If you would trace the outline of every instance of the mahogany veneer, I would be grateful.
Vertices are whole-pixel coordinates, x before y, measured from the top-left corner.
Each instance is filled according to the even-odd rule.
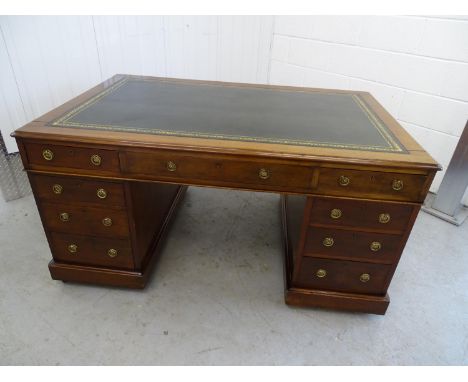
[[[27,171],[53,257],[49,267],[52,277],[59,280],[138,288],[144,287],[159,253],[171,219],[188,185],[219,187],[280,193],[285,253],[285,300],[287,304],[384,314],[389,303],[387,290],[421,205],[439,166],[368,93],[362,92],[184,80],[117,75],[14,132]]]

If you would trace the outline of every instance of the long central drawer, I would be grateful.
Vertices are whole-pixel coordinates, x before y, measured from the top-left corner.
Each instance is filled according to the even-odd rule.
[[[225,156],[216,159],[205,155],[193,155],[163,151],[144,152],[140,151],[126,151],[122,163],[122,173],[147,179],[179,182],[190,184],[201,184],[227,186],[245,185],[245,187],[255,189],[301,191],[305,192],[310,191],[313,171],[312,166],[284,164],[273,160],[255,161],[236,159]]]

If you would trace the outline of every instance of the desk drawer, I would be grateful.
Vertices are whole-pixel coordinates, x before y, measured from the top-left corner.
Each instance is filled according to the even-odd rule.
[[[50,236],[51,238],[51,249],[55,261],[60,262],[81,264],[93,266],[102,266],[112,268],[133,269],[133,261],[130,243],[128,240],[123,240],[100,238],[95,237],[52,232]]]
[[[40,175],[32,174],[30,175],[35,195],[41,200],[51,201],[61,203],[69,203],[78,204],[82,203],[88,205],[93,204],[97,206],[108,206],[121,208],[125,207],[124,189],[121,183],[71,177]]]
[[[356,293],[375,294],[386,294],[387,280],[392,269],[391,265],[376,264],[333,260],[303,257],[301,264],[294,286],[308,288]]]
[[[101,208],[83,207],[72,205],[62,204],[42,203],[40,208],[41,212],[41,216],[44,224],[49,230],[53,231],[69,233],[84,234],[99,236],[127,238],[129,234],[128,219],[125,211],[113,210]]]
[[[262,161],[254,162],[246,160],[223,157],[218,159],[204,155],[197,155],[191,156],[187,154],[173,153],[165,151],[153,152],[134,152],[130,151],[125,153],[125,159],[122,165],[123,171],[129,174],[138,175],[150,179],[154,179],[181,181],[187,184],[232,185],[244,184],[247,188],[262,189],[283,189],[291,191],[299,190],[304,191],[310,190],[313,168],[306,166],[284,164],[272,161]]]
[[[394,235],[354,231],[330,228],[309,227],[307,234],[304,251],[305,256],[333,258],[344,258],[355,261],[367,261],[391,264],[398,260],[400,243],[402,239],[401,235]]]
[[[313,191],[320,194],[338,196],[371,198],[391,200],[414,201],[423,201],[422,191],[425,187],[427,176],[423,175],[353,170],[329,168],[321,168],[316,189]]]
[[[397,233],[401,233],[405,231],[414,210],[419,209],[418,205],[398,203],[390,203],[337,198],[313,198],[310,216],[310,225],[324,225],[338,227]]]
[[[114,150],[66,146],[44,143],[45,144],[33,143],[25,143],[25,148],[29,164],[33,166],[39,166],[39,168],[60,169],[63,171],[71,172],[70,169],[81,169],[91,173],[119,173],[119,165],[118,152]]]

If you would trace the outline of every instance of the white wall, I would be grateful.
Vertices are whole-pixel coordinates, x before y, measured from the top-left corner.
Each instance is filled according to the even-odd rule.
[[[462,130],[468,118],[468,18],[373,16],[231,16],[181,17],[173,16],[135,17],[0,17],[0,125],[9,151],[17,151],[15,144],[7,135],[16,128],[116,73],[127,73],[240,82],[251,82],[363,90],[370,91],[391,113],[443,166],[447,166]],[[439,173],[431,189],[436,192],[443,174]],[[468,192],[464,202],[468,203]]]

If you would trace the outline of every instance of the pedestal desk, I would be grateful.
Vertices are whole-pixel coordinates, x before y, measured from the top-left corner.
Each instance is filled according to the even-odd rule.
[[[289,304],[384,314],[389,303],[387,290],[421,205],[439,166],[367,92],[270,86],[117,75],[14,132],[33,191],[53,258],[49,265],[52,279],[135,288],[145,287],[171,219],[188,185],[217,187],[279,193],[284,241],[284,262],[285,302]]]

